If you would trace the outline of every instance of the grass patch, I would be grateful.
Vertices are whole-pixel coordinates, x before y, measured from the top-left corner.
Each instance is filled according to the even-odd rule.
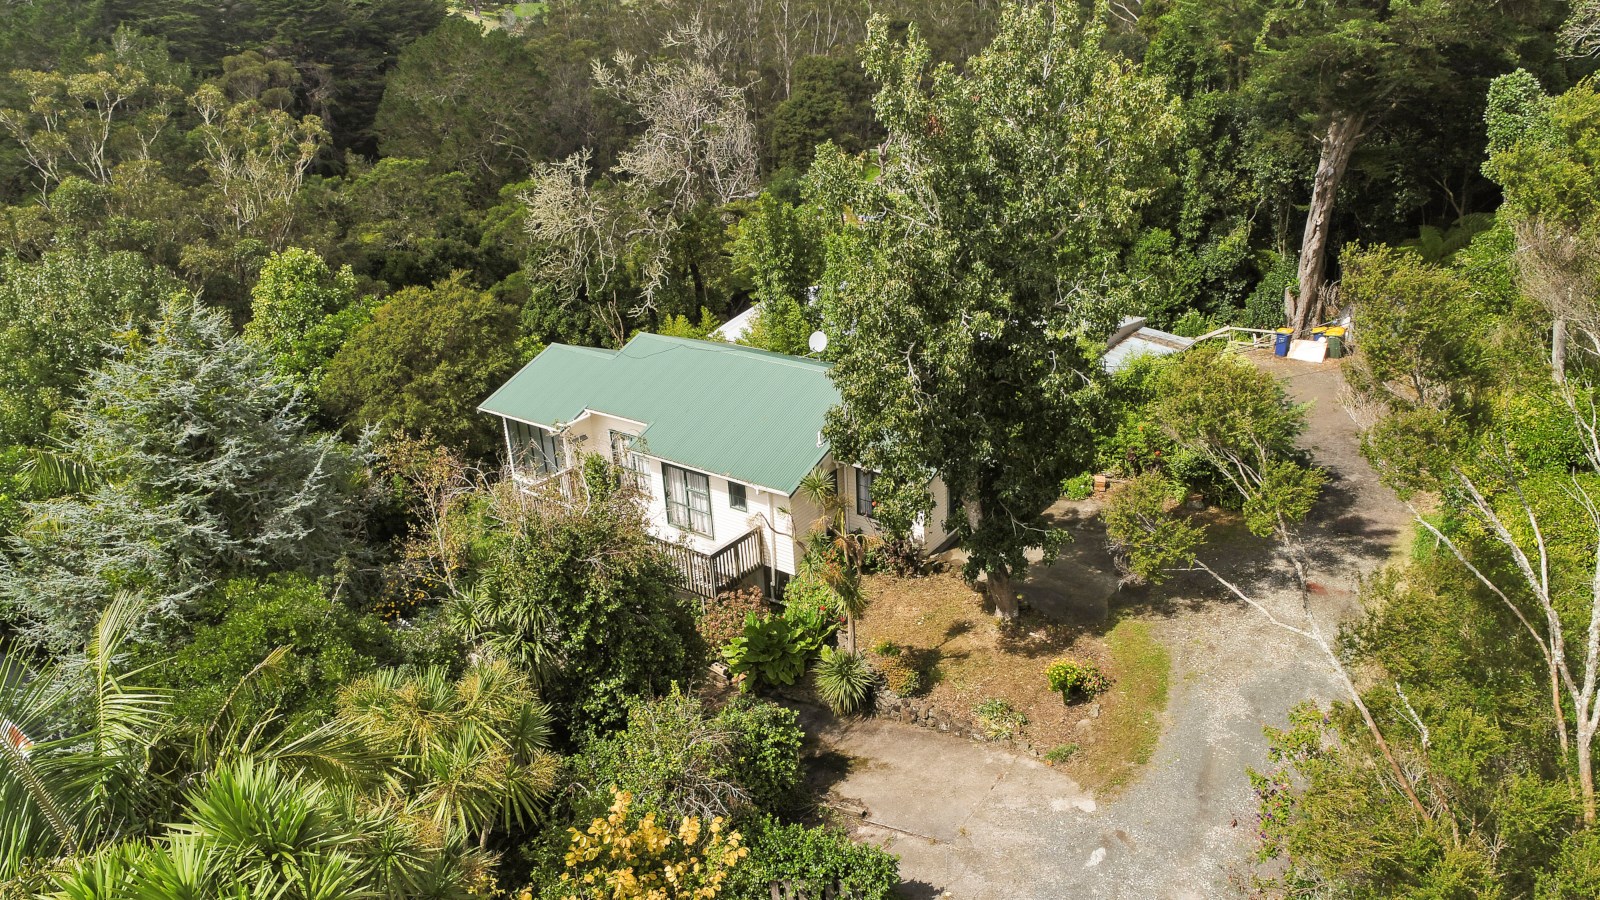
[[[1148,620],[1126,617],[1104,634],[1091,627],[1054,624],[1027,610],[1019,623],[1003,624],[983,610],[982,599],[955,574],[943,573],[921,578],[903,579],[875,574],[866,580],[870,603],[858,626],[861,643],[873,649],[873,664],[897,671],[895,663],[907,663],[925,676],[919,695],[939,713],[967,721],[993,735],[1009,734],[1027,742],[1087,788],[1101,792],[1127,783],[1150,757],[1160,734],[1170,675],[1170,659]],[[1078,696],[1069,704],[1050,685],[1045,672],[1050,663],[1068,657],[1098,667],[1111,681],[1108,689],[1091,698]],[[1099,716],[1090,716],[1098,703]]]
[[[1114,788],[1126,783],[1138,767],[1150,759],[1161,732],[1161,718],[1167,702],[1171,663],[1167,650],[1153,635],[1148,623],[1137,619],[1122,619],[1104,638],[1112,684],[1104,698],[1102,716],[1095,722],[1098,739],[1094,746],[1074,756],[1074,768],[1086,784],[1104,789]]]
[[[1063,765],[1072,759],[1081,748],[1077,743],[1069,743],[1055,746],[1045,753],[1044,759],[1053,765]]]

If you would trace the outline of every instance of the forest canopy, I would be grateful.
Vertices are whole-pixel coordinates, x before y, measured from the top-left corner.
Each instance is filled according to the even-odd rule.
[[[870,676],[854,644],[864,570],[916,572],[927,562],[909,537],[936,509],[929,480],[940,477],[970,582],[982,582],[1000,616],[1018,616],[1014,583],[1066,538],[1046,514],[1069,483],[1112,469],[1132,482],[1108,520],[1126,569],[1153,580],[1204,564],[1204,531],[1175,512],[1190,497],[1223,506],[1288,555],[1329,478],[1296,450],[1306,415],[1272,379],[1220,351],[1105,373],[1106,336],[1128,315],[1183,336],[1348,322],[1362,343],[1345,370],[1370,462],[1414,514],[1417,543],[1363,587],[1366,616],[1314,639],[1348,695],[1275,724],[1257,787],[1261,845],[1286,896],[1594,897],[1600,890],[1593,742],[1600,733],[1596,380],[1600,338],[1600,3],[1550,0],[1115,0],[1103,3],[966,0],[547,0],[25,0],[0,13],[0,803],[0,896],[585,897],[652,878],[704,897],[768,898],[772,880],[881,900],[898,884],[895,858],[824,824],[804,782],[800,718],[749,689],[833,676],[837,711],[864,701]],[[873,540],[827,520],[808,547],[788,610],[746,598],[693,600],[616,462],[591,453],[558,505],[534,503],[503,473],[510,436],[478,404],[549,344],[618,349],[641,331],[702,339],[749,311],[742,344],[828,360],[841,399],[818,440],[872,473]],[[746,692],[711,700],[699,689],[720,658]],[[825,515],[848,520],[836,484],[808,484]],[[626,866],[602,849],[649,847]]]

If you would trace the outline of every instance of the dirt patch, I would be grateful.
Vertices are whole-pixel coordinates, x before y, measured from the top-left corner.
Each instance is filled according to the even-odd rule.
[[[920,700],[938,710],[941,718],[977,721],[976,708],[987,700],[1003,700],[1027,718],[1017,737],[1042,754],[1059,747],[1067,771],[1093,789],[1108,788],[1125,780],[1132,766],[1147,759],[1155,743],[1166,698],[1168,657],[1145,623],[1130,618],[1107,630],[1051,622],[1029,610],[1015,623],[1003,623],[984,611],[982,598],[951,572],[912,579],[872,576],[867,581],[868,608],[858,625],[860,646],[870,651],[884,641],[899,646],[903,657],[915,659],[927,678]],[[1062,655],[1095,662],[1112,680],[1112,688],[1093,700],[1068,704],[1050,689],[1044,675],[1045,666]]]

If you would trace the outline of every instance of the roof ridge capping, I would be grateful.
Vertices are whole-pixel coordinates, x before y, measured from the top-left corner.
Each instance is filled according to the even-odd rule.
[[[636,344],[664,344],[674,347],[701,352],[715,352],[743,356],[758,360],[826,373],[834,365],[829,362],[727,342],[670,336],[647,332],[639,332],[618,353],[625,356],[636,356],[645,354],[629,354]]]

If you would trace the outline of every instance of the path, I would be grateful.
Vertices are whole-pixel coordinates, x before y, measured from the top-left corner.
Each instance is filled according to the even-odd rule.
[[[1240,895],[1236,885],[1249,874],[1255,806],[1245,770],[1265,763],[1264,725],[1282,725],[1290,708],[1304,699],[1336,697],[1337,686],[1316,651],[1198,578],[1184,576],[1156,590],[1129,590],[1112,599],[1150,619],[1172,655],[1171,691],[1161,741],[1141,776],[1114,798],[1098,801],[1063,774],[1041,763],[946,735],[892,722],[818,723],[824,745],[859,762],[832,790],[867,811],[857,835],[899,853],[910,896],[971,900],[1089,898],[1209,898]],[[1353,611],[1360,578],[1384,561],[1405,527],[1406,514],[1359,455],[1356,430],[1337,402],[1342,380],[1337,362],[1312,366],[1266,359],[1260,365],[1285,378],[1294,397],[1315,403],[1303,443],[1334,477],[1306,529],[1320,621],[1329,625]],[[1267,564],[1261,546],[1246,538],[1221,542],[1206,558],[1258,598],[1292,604],[1287,573]],[[1082,556],[1038,572],[1025,587],[1046,607],[1062,598],[1105,593]],[[1100,553],[1092,527],[1077,536],[1084,553]],[[1060,611],[1081,616],[1105,615],[1092,608]]]

